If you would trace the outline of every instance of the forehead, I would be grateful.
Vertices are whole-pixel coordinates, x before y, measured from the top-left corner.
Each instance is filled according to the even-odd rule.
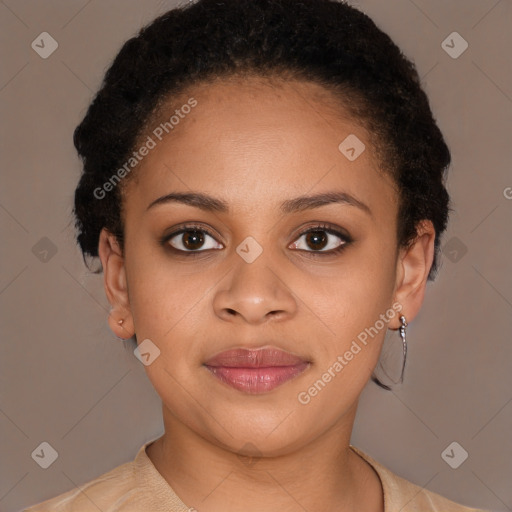
[[[363,123],[350,117],[342,101],[320,85],[311,82],[274,80],[258,77],[217,80],[195,86],[163,106],[146,131],[155,143],[154,147],[137,167],[134,184],[128,184],[127,191],[134,189],[137,200],[148,202],[157,196],[174,191],[201,191],[246,208],[303,194],[327,191],[336,188],[358,196],[365,195],[368,201],[381,198],[394,202],[393,184],[387,174],[382,172],[380,164]],[[160,134],[173,115],[177,123],[160,138],[154,134]],[[195,104],[192,109],[182,105]]]

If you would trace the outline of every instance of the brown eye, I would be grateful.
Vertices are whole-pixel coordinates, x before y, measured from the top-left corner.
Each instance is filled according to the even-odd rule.
[[[221,249],[224,247],[214,239],[212,235],[201,229],[196,229],[191,228],[187,229],[183,229],[167,237],[167,242],[176,250],[184,252],[201,252],[210,249]]]
[[[352,241],[348,236],[330,228],[324,228],[319,226],[308,230],[301,235],[290,247],[312,253],[333,253],[342,249]]]
[[[325,232],[319,231],[313,231],[306,234],[306,244],[311,248],[315,250],[321,250],[326,246],[328,242],[328,238]]]
[[[204,243],[204,238],[203,234],[199,231],[189,231],[182,233],[182,240],[183,246],[187,249],[192,250],[196,250],[200,248]]]

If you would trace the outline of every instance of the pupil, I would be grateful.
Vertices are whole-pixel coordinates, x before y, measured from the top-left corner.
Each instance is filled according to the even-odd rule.
[[[183,234],[183,245],[187,248],[192,250],[200,248],[204,241],[204,237],[201,231],[188,231]]]
[[[314,249],[320,249],[324,248],[327,244],[327,237],[325,233],[326,232],[318,231],[307,233],[306,238],[307,243]]]

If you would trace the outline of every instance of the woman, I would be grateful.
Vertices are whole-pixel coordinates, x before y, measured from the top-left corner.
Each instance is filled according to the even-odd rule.
[[[443,180],[451,155],[435,122],[414,67],[366,15],[345,4],[327,0],[201,0],[195,4],[167,12],[126,43],[105,76],[104,83],[75,134],[75,144],[85,167],[74,198],[79,244],[85,256],[100,257],[106,293],[112,308],[108,323],[119,338],[136,340],[136,353],[162,400],[165,434],[142,446],[134,461],[117,467],[87,484],[27,510],[31,511],[134,510],[215,512],[276,510],[397,511],[473,511],[398,477],[350,443],[359,396],[370,378],[377,364],[387,329],[394,330],[402,343],[405,366],[408,325],[422,305],[426,284],[435,274],[441,235],[446,228],[449,198]]]

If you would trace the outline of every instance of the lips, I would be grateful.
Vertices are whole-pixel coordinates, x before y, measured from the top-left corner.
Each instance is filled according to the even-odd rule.
[[[236,349],[223,352],[208,360],[205,365],[211,374],[226,384],[240,391],[251,394],[258,394],[270,391],[305,371],[310,366],[309,362],[293,354],[274,348],[263,348],[259,349]]]

